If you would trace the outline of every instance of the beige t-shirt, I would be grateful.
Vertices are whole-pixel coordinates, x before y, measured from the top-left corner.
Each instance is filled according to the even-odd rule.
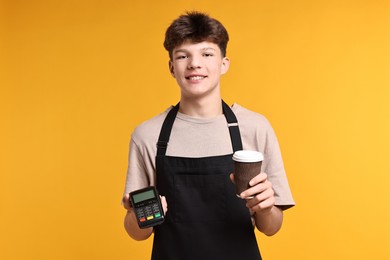
[[[262,164],[262,171],[268,174],[268,178],[273,185],[276,201],[275,205],[280,206],[285,209],[295,205],[286,176],[278,142],[273,130],[271,126],[265,117],[257,113],[251,111],[237,104],[233,104],[232,109],[237,118],[242,139],[243,149],[261,151],[264,155],[264,160]],[[224,115],[219,116],[211,119],[195,118],[178,112],[175,122],[174,122],[168,146],[166,155],[197,158],[230,154],[233,152],[227,122]],[[171,107],[164,112],[141,124],[134,131],[130,143],[129,162],[125,190],[126,194],[134,190],[155,184],[156,180],[156,170],[155,159],[157,147],[156,146],[163,121]]]

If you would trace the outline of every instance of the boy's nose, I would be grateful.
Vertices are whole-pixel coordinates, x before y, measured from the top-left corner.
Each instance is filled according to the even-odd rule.
[[[200,63],[199,59],[195,58],[191,58],[188,65],[188,69],[194,69],[199,68],[201,67],[201,63]]]

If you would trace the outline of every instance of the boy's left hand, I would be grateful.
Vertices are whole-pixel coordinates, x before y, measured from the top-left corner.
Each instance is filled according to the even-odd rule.
[[[269,212],[275,204],[274,191],[272,187],[272,183],[268,179],[266,173],[261,173],[256,176],[249,182],[250,188],[242,192],[239,196],[247,201],[246,205],[250,210],[252,212],[256,212],[256,214],[265,214]],[[234,183],[234,174],[229,175]]]

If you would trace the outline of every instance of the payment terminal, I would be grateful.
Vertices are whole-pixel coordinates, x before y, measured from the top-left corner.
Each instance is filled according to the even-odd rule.
[[[130,200],[135,212],[138,224],[140,228],[145,228],[153,226],[160,224],[164,221],[164,214],[159,195],[155,187],[149,187],[134,191],[130,193]]]

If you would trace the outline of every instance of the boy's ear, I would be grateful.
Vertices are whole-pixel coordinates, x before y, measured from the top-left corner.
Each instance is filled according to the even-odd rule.
[[[174,68],[173,63],[170,59],[169,62],[169,69],[171,74],[175,79]]]
[[[230,59],[228,57],[224,57],[222,61],[221,68],[221,75],[225,74],[225,72],[226,74],[230,66]]]

